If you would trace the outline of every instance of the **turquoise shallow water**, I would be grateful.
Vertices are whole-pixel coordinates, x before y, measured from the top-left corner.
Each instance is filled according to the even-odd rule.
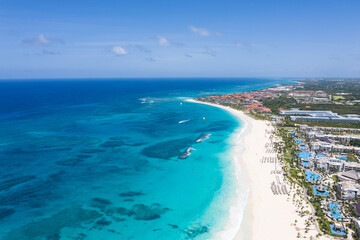
[[[221,109],[183,101],[187,97],[254,89],[273,85],[280,80],[246,79],[221,81],[216,79],[200,80],[173,80],[169,82],[154,80],[110,81],[59,81],[1,82],[0,113],[0,160],[2,167],[0,178],[0,239],[208,239],[224,228],[228,218],[229,207],[233,202],[235,186],[235,175],[230,134],[241,125],[233,116]],[[184,160],[178,157],[191,147],[195,149]],[[195,142],[202,134],[212,134],[202,142]]]

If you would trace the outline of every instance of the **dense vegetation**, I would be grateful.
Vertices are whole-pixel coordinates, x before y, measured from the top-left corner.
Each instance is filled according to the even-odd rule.
[[[352,146],[360,147],[360,139],[354,139],[350,140],[349,144]]]
[[[293,98],[283,95],[278,98],[267,98],[263,99],[263,105],[268,108],[270,108],[273,113],[278,114],[279,112],[279,108],[287,109],[296,108],[296,100]]]
[[[332,111],[338,113],[339,115],[344,114],[360,114],[360,105],[350,105],[330,104],[296,104],[295,107],[304,110],[315,110]]]
[[[293,123],[301,124],[305,124],[309,126],[314,126],[331,127],[348,128],[360,128],[360,123],[350,123],[334,122],[316,121],[297,121]]]
[[[279,112],[279,108],[285,109],[298,108],[296,109],[307,110],[315,110],[332,111],[337,113],[341,115],[342,114],[359,114],[360,116],[360,105],[356,104],[356,105],[331,104],[307,104],[297,103],[295,99],[284,95],[278,98],[270,99],[272,98],[267,98],[263,100],[263,105],[269,108],[270,108],[273,113],[278,114]]]
[[[324,91],[332,95],[339,95],[339,93],[344,93],[349,95],[340,95],[343,97],[347,100],[355,100],[355,99],[359,100],[360,98],[360,83],[359,79],[348,79],[344,80],[334,79],[322,79],[320,80],[307,80],[302,82],[306,83],[304,85],[304,90]]]

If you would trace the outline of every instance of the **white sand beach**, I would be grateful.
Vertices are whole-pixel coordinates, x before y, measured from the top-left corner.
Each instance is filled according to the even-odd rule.
[[[239,118],[244,124],[243,128],[245,128],[242,134],[240,144],[241,151],[237,151],[237,158],[242,171],[246,174],[250,190],[249,198],[247,202],[246,210],[241,223],[241,226],[237,226],[238,231],[234,239],[242,240],[247,239],[259,240],[270,239],[285,240],[298,239],[298,235],[303,239],[309,239],[319,233],[312,223],[307,229],[305,225],[305,220],[309,219],[310,215],[302,216],[298,213],[300,209],[311,211],[310,207],[302,198],[302,191],[299,187],[292,186],[284,179],[280,164],[276,158],[277,154],[272,147],[272,142],[275,141],[275,137],[272,133],[274,127],[267,121],[257,120],[240,111],[227,107],[208,103],[198,102],[227,110]],[[240,186],[244,182],[239,182]],[[198,101],[191,100],[193,103]]]

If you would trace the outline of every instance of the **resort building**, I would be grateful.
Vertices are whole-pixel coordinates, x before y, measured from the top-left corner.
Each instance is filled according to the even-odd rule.
[[[333,132],[350,133],[360,133],[360,129],[354,128],[346,128],[330,127],[322,127],[316,126],[318,127],[311,127],[312,130],[317,131]]]
[[[344,171],[354,170],[356,171],[360,171],[360,164],[356,162],[344,162]]]
[[[289,92],[289,96],[292,96],[296,98],[311,97],[322,97],[320,98],[328,97],[328,94],[322,91],[316,91],[296,90],[290,93]]]
[[[353,220],[356,230],[358,237],[360,234],[360,219],[358,219],[354,218]],[[359,205],[359,209],[360,211],[360,207]],[[358,216],[360,216],[359,214]],[[355,211],[356,213],[356,210]]]
[[[281,110],[279,113],[282,115],[289,115],[291,121],[324,121],[345,122],[360,122],[360,118],[358,117],[347,117],[341,116],[336,113],[334,113],[331,111],[320,111],[300,110]]]
[[[315,164],[316,168],[323,169],[327,171],[331,170],[336,171],[342,171],[343,167],[344,164],[342,160],[333,158],[329,159],[330,158],[320,158],[315,160]]]
[[[355,152],[360,153],[360,147],[348,146],[341,145],[329,143],[327,142],[315,141],[317,142],[311,142],[310,146],[312,151],[317,151],[321,150],[322,151],[326,151],[331,152],[329,151],[340,152]]]
[[[353,199],[358,196],[359,196],[360,190],[360,185],[358,184],[356,184],[350,181],[343,181],[345,182],[341,182],[337,183],[338,190],[341,195],[342,198],[345,199],[349,199],[347,200]]]
[[[360,140],[360,136],[358,135],[348,135],[350,134],[344,135],[324,134],[324,133],[317,131],[310,131],[306,133],[307,136],[312,139],[326,139],[339,141],[344,142],[348,142],[351,140]]]
[[[337,175],[339,179],[339,180],[344,181],[356,181],[360,180],[360,176],[358,172],[354,170],[350,170],[350,171],[340,173]]]
[[[352,205],[352,206],[355,213],[355,215],[359,217],[360,215],[360,202],[358,202]],[[360,221],[359,219],[355,219],[354,217],[354,222],[356,221]]]

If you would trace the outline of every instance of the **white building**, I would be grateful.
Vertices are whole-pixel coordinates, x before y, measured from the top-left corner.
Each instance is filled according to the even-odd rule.
[[[345,172],[339,173],[337,174],[339,179],[342,181],[351,181],[355,182],[359,180],[360,180],[360,177],[359,172],[358,172],[354,170],[350,170]]]
[[[341,116],[331,111],[322,111],[302,110],[281,110],[279,113],[282,115],[286,115],[290,116],[290,120],[293,121],[325,121],[344,122],[360,122],[360,118],[358,117],[353,117]]]
[[[337,186],[342,198],[345,199],[353,199],[358,196],[359,196],[360,190],[360,185],[358,184],[356,184],[350,181],[343,181],[345,182],[341,182],[337,183]]]
[[[360,164],[356,162],[344,162],[344,169],[345,171],[349,171],[351,170],[358,171],[359,173],[360,169]]]
[[[323,142],[317,141],[319,142],[313,142],[310,144],[311,150],[316,151],[318,150],[330,152],[330,151],[341,152],[355,152],[360,153],[360,147],[346,146],[331,143]]]
[[[338,171],[342,171],[343,169],[344,162],[342,160],[338,159],[330,158],[332,159],[326,158],[319,158],[315,160],[315,164],[316,168],[323,169],[327,171],[332,170]]]
[[[360,219],[353,218],[354,224],[358,235],[359,233],[360,235]]]
[[[309,138],[313,139],[326,138],[330,140],[335,140],[343,142],[348,142],[351,140],[359,140],[360,138],[360,136],[358,135],[354,135],[348,134],[344,135],[326,134],[323,133],[318,131],[309,131],[305,133]]]

